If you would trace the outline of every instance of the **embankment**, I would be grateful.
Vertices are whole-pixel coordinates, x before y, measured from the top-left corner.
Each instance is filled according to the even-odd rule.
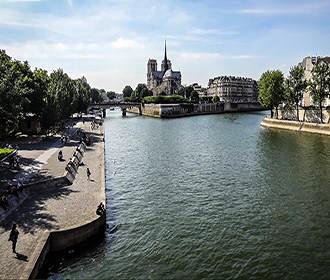
[[[144,104],[142,107],[142,115],[159,118],[173,118],[191,116],[210,114],[216,114],[230,112],[237,112],[260,111],[265,109],[258,103],[210,103],[208,104]],[[133,107],[129,109],[128,108],[128,112],[139,114],[139,109]]]
[[[104,154],[103,129],[90,131],[89,135],[93,140],[91,145],[87,147],[83,144],[74,150],[73,155],[66,165],[64,175],[24,186],[24,192],[28,192],[28,197],[12,215],[5,220],[10,224],[14,220],[18,225],[20,233],[18,244],[18,249],[26,259],[25,263],[14,258],[9,258],[2,254],[0,265],[0,279],[32,279],[36,278],[48,254],[69,249],[89,240],[94,237],[104,234],[106,226],[106,215],[98,216],[95,212],[100,201],[106,204],[105,189]],[[8,235],[5,230],[0,236],[5,248],[9,249]],[[87,166],[91,171],[91,180],[87,179],[86,172]],[[19,210],[27,214],[26,216],[20,215]],[[89,128],[88,122],[84,127]]]
[[[319,134],[328,135],[330,136],[330,125],[328,124],[324,124],[310,123],[293,121],[283,120],[274,119],[267,117],[261,122],[261,126],[268,128],[272,128],[289,130],[293,131],[302,132],[306,132]]]

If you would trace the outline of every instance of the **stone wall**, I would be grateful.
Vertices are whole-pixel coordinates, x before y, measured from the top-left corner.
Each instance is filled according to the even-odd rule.
[[[209,103],[207,104],[144,104],[142,107],[142,114],[148,116],[156,117],[161,118],[168,118],[189,116],[196,115],[211,114],[215,114],[229,112],[241,112],[252,111],[265,110],[259,103]],[[136,108],[132,108],[127,111],[138,114],[139,110]]]
[[[328,135],[330,136],[330,125],[328,124],[323,124],[307,123],[294,121],[286,120],[279,120],[266,117],[261,123],[261,126],[268,128],[272,128],[290,130],[300,132],[306,132],[319,134]]]

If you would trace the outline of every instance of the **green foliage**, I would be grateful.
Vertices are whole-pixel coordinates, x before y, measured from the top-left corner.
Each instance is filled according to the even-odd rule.
[[[188,103],[190,102],[183,97],[179,95],[164,96],[158,95],[160,96],[148,96],[143,98],[144,103],[150,104],[148,103],[161,104],[175,104],[184,103]]]
[[[275,108],[277,109],[280,103],[282,103],[284,99],[284,77],[282,72],[278,70],[275,70],[271,71],[267,71],[263,73],[260,79],[259,84],[259,100],[262,105],[271,109]]]
[[[312,98],[315,103],[319,105],[320,111],[320,115],[321,123],[323,123],[322,104],[324,101],[326,97],[330,97],[330,68],[328,64],[323,62],[319,62],[314,68],[312,72],[312,78],[309,83],[308,88],[309,91]]]
[[[109,100],[115,99],[116,97],[116,93],[112,91],[110,91],[106,93]]]
[[[132,90],[131,86],[127,85],[123,90],[123,95],[124,99],[126,97],[131,97],[133,92],[133,88]]]
[[[148,90],[147,86],[144,84],[140,84],[142,83],[138,84],[131,97],[135,102],[140,102],[144,99],[143,98],[148,96],[152,96],[153,94],[151,90]]]
[[[285,81],[285,100],[290,104],[294,104],[296,107],[297,115],[297,119],[299,122],[299,103],[302,98],[307,85],[306,81],[304,79],[304,69],[300,66],[295,66],[290,69],[290,70],[288,78]]]
[[[13,149],[3,148],[1,149],[0,147],[0,159],[4,158],[5,157],[14,151]]]
[[[212,102],[215,103],[216,103],[220,101],[220,100],[219,96],[215,95],[214,97],[213,95]]]
[[[190,99],[193,91],[194,91],[193,87],[191,86],[189,86],[185,88],[185,96],[184,94],[185,98]]]
[[[91,103],[99,103],[103,101],[104,99],[103,92],[105,92],[105,90],[102,91],[102,90],[96,88],[92,88],[90,93],[91,97]]]
[[[199,95],[197,91],[193,90],[191,93],[191,94],[190,98],[193,103],[198,103],[199,101]]]
[[[8,56],[4,50],[0,50],[0,137],[5,137],[19,131],[20,125],[27,114],[33,114],[40,118],[44,128],[47,128],[69,117],[74,113],[81,112],[85,112],[91,102],[98,102],[102,101],[105,94],[104,90],[91,89],[85,77],[74,80],[69,77],[62,69],[55,70],[49,76],[46,70],[36,68],[33,72],[28,63],[15,60]]]

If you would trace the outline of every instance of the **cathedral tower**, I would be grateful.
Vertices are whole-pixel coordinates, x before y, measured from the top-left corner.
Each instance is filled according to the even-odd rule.
[[[166,39],[165,41],[165,45],[164,60],[162,61],[161,68],[161,72],[162,70],[165,74],[166,70],[173,68],[171,66],[171,64],[170,60],[167,59],[166,41]]]

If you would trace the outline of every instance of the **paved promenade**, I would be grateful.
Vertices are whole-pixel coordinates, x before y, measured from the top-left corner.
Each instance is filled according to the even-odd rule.
[[[3,169],[0,172],[0,186],[6,187],[8,180],[11,185],[16,185],[18,178],[23,184],[44,178],[48,178],[52,176],[61,176],[63,173],[63,167],[66,163],[65,161],[61,162],[57,160],[57,154],[60,148],[64,154],[64,159],[69,158],[74,150],[76,145],[75,140],[63,145],[60,140],[60,135],[56,135],[53,140],[43,141],[39,139],[39,141],[31,142],[30,141],[16,144],[13,145],[18,147],[18,154],[20,158],[20,167],[18,170],[14,169],[9,170]],[[75,125],[66,129],[64,135],[73,136],[77,130],[82,124],[81,121]]]
[[[103,176],[104,162],[104,152],[103,131],[99,130],[90,131],[90,124],[89,122],[81,127],[87,132],[90,132],[93,140],[93,144],[87,148],[83,160],[84,166],[80,166],[75,180],[72,185],[62,187],[38,194],[28,199],[0,224],[0,241],[1,245],[0,268],[0,279],[19,279],[29,263],[29,261],[35,252],[37,243],[43,239],[43,233],[47,231],[66,229],[72,227],[77,226],[97,217],[95,212],[98,204],[104,199],[104,180]],[[58,165],[57,156],[58,148],[46,155],[50,155],[43,167],[43,169],[52,174],[62,175],[64,173],[65,161],[63,167]],[[8,242],[9,233],[13,222],[17,222],[19,233],[20,231],[16,250],[18,254],[12,253],[11,242]],[[68,147],[62,149],[66,159],[71,156],[75,147]],[[88,166],[91,171],[91,180],[87,181],[86,169]]]

